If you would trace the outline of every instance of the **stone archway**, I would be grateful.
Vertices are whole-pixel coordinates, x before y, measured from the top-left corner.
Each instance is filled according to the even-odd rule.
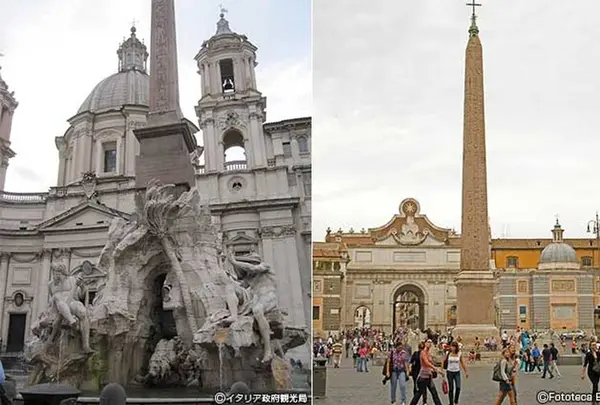
[[[412,284],[406,284],[399,287],[395,292],[393,296],[393,307],[392,330],[395,331],[400,328],[420,329],[422,332],[425,328],[425,323],[426,319],[425,308],[426,301],[424,292],[419,286]]]
[[[354,314],[354,324],[355,328],[360,328],[358,329],[366,328],[370,328],[372,323],[372,314],[371,310],[367,307],[362,305],[355,309]]]

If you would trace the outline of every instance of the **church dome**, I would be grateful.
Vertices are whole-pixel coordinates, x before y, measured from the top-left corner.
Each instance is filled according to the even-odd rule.
[[[579,262],[575,250],[563,240],[563,230],[557,220],[557,222],[552,231],[553,235],[553,242],[544,248],[540,256],[539,269],[579,269]]]
[[[104,79],[98,83],[80,107],[77,113],[89,112],[96,113],[109,110],[119,109],[125,105],[136,105],[149,106],[149,78],[146,67],[148,55],[146,47],[136,36],[136,29],[132,26],[130,38],[123,42],[117,52],[119,59],[119,72]]]

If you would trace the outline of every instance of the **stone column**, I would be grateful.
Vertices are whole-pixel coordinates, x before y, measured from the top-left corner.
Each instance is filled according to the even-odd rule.
[[[495,280],[490,268],[489,245],[489,230],[487,190],[484,101],[482,46],[478,35],[479,31],[473,15],[466,52],[464,111],[463,144],[462,214],[462,219],[460,273],[456,281],[457,291],[457,325],[452,335],[460,335],[465,342],[473,342],[475,336],[498,336],[498,331],[495,325],[495,315],[494,294]]]
[[[294,136],[291,140],[290,144],[292,155],[292,159],[295,164],[300,162],[301,161],[297,137]]]
[[[48,287],[50,279],[50,268],[52,256],[52,249],[44,249],[42,252],[42,260],[39,275],[36,279],[37,284],[36,293],[34,300],[33,313],[32,318],[37,319],[41,313],[45,310],[48,305],[49,296]]]
[[[5,183],[8,165],[8,158],[2,155],[0,155],[0,191],[4,190],[5,188]]]
[[[242,74],[241,58],[234,58],[233,60],[234,76],[235,90],[236,92],[240,92],[245,90],[245,87]]]
[[[124,171],[124,156],[123,143],[123,139],[120,135],[116,143],[116,174],[118,175],[122,175]]]
[[[99,177],[103,172],[103,148],[102,143],[99,139],[95,141],[96,149],[96,163],[95,167],[96,173]]]
[[[254,156],[254,163],[256,167],[266,167],[266,156],[265,151],[264,138],[262,135],[262,116],[257,113],[252,113],[249,115],[250,121],[250,140],[252,144],[252,153]]]
[[[201,64],[199,74],[200,72],[201,82],[201,97],[202,97],[207,94],[208,94],[206,86],[207,81],[206,80],[207,69],[205,64]]]
[[[0,328],[4,323],[5,307],[7,287],[8,285],[9,268],[10,258],[10,253],[4,252],[0,252]],[[2,336],[4,335],[4,331],[2,331]],[[6,344],[6,342],[3,343]]]

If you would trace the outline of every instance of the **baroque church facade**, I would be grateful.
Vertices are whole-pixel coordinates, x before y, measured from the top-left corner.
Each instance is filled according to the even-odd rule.
[[[48,305],[48,285],[51,263],[63,263],[73,272],[81,272],[90,290],[89,303],[105,275],[104,270],[96,267],[98,257],[106,241],[109,225],[114,217],[132,218],[136,210],[136,157],[141,151],[133,130],[145,127],[149,108],[148,51],[132,27],[130,37],[118,47],[119,70],[98,83],[73,117],[69,118],[67,132],[55,139],[59,160],[57,183],[48,192],[30,193],[13,193],[3,189],[9,160],[16,154],[10,147],[11,121],[18,104],[6,83],[0,77],[0,335],[3,352],[20,352],[30,332],[30,325]],[[238,254],[256,252],[275,269],[280,301],[291,325],[308,327],[310,286],[311,244],[310,222],[311,210],[311,118],[296,118],[273,123],[266,122],[266,98],[260,93],[255,73],[257,48],[244,36],[232,31],[222,14],[215,35],[203,43],[195,59],[201,76],[200,99],[196,107],[199,127],[187,120],[191,132],[202,131],[203,144],[190,155],[195,172],[195,184],[201,195],[202,203],[210,207],[215,222],[219,225],[224,246]],[[229,159],[232,147],[237,149],[236,160]]]
[[[313,328],[315,336],[322,337],[347,329],[370,327],[390,332],[398,327],[427,328],[444,331],[456,325],[457,302],[455,282],[460,270],[461,237],[453,230],[438,226],[422,213],[418,200],[410,198],[401,202],[398,213],[385,225],[367,230],[328,230],[324,241],[313,244]],[[531,330],[570,330],[582,329],[591,333],[596,327],[600,304],[600,246],[598,238],[563,239],[563,230],[557,222],[552,231],[552,238],[530,239],[490,239],[490,266],[494,274],[496,326],[501,329],[514,330],[517,326]]]

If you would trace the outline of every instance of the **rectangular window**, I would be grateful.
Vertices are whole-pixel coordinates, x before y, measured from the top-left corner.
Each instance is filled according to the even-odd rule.
[[[313,320],[319,320],[320,318],[320,307],[318,306],[313,306]]]
[[[593,260],[591,256],[586,256],[582,257],[582,266],[585,267],[592,267],[593,263]]]
[[[509,268],[518,268],[518,257],[513,256],[509,256],[506,260],[506,267]]]
[[[291,157],[292,155],[290,142],[282,142],[284,158],[285,157]]]
[[[115,141],[110,143],[103,144],[104,170],[102,170],[106,173],[116,172],[116,166],[117,150]]]

